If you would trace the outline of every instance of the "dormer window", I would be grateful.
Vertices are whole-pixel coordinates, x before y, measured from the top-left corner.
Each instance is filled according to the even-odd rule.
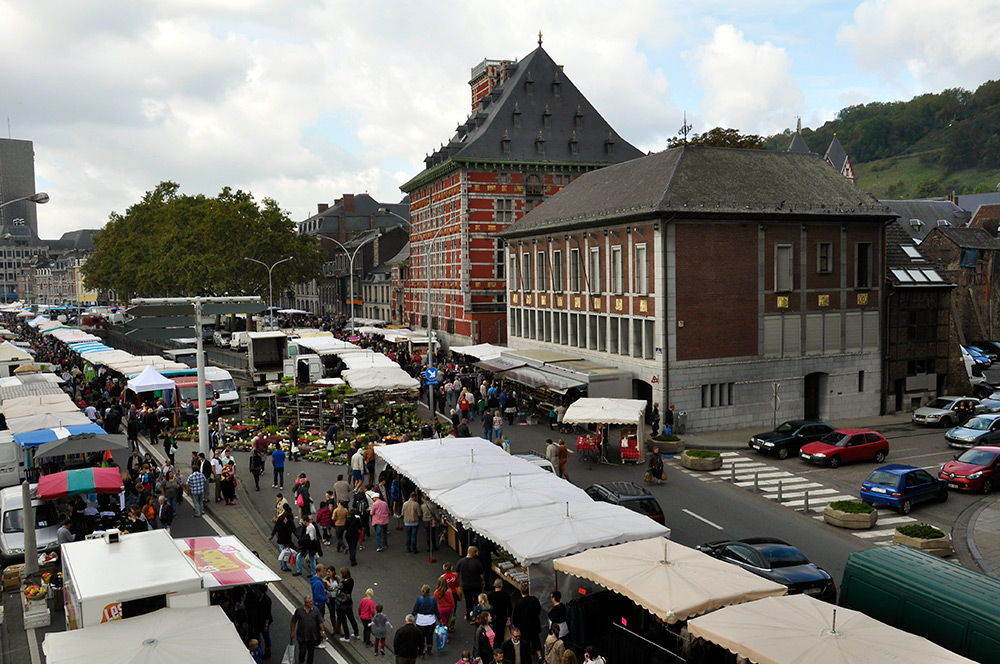
[[[609,133],[608,137],[605,142],[605,150],[607,156],[614,156],[615,152],[615,143],[610,133]]]
[[[557,98],[560,96],[560,89],[561,83],[559,78],[559,74],[560,73],[556,72],[552,85],[553,96]]]
[[[579,153],[579,142],[576,136],[576,132],[574,131],[569,142],[569,146],[571,155],[577,156]]]
[[[513,123],[515,128],[521,128],[521,112],[517,103],[515,103],[515,107],[513,113]]]
[[[551,120],[552,114],[549,109],[548,105],[546,105],[544,110],[542,119],[543,123],[543,127],[547,128],[551,128]]]
[[[505,132],[504,136],[501,140],[501,145],[503,154],[510,154],[511,150],[511,141],[509,137]]]
[[[530,71],[528,71],[524,83],[525,92],[530,95],[533,94],[533,81]]]
[[[545,155],[545,139],[540,130],[539,133],[535,140],[536,151],[538,155]]]
[[[919,219],[915,218],[912,218],[909,220],[910,228],[919,233],[924,223]]]
[[[578,105],[574,118],[574,128],[577,130],[583,130],[583,115],[580,106]]]

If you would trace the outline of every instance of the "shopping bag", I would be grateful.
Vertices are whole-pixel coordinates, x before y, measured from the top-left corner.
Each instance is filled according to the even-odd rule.
[[[289,547],[290,554],[286,565],[292,566],[296,566],[297,557],[297,553]]]
[[[439,622],[435,628],[434,635],[435,644],[438,651],[443,651],[448,640],[448,630],[446,625]]]
[[[278,558],[279,562],[288,563],[291,556],[292,555],[292,551],[291,547],[284,547],[279,554]]]
[[[295,657],[294,642],[291,642],[286,648],[282,657],[280,664],[295,664]]]

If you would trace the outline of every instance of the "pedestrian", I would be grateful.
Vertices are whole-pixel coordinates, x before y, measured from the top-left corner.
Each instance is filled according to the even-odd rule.
[[[127,439],[133,451],[139,452],[138,437],[140,429],[140,424],[139,419],[135,413],[131,413],[127,421],[126,428]]]
[[[417,495],[414,491],[402,507],[402,514],[403,524],[405,528],[406,542],[406,552],[415,554],[418,553],[417,543],[418,535],[418,530],[422,516],[422,511],[420,505],[417,501]]]
[[[300,519],[304,516],[312,515],[312,503],[310,493],[310,483],[308,478],[304,473],[300,473],[295,482],[295,487],[293,491],[295,498],[295,504],[298,506]]]
[[[467,417],[463,417],[460,422],[456,429],[456,437],[461,438],[466,438],[471,437],[471,432],[469,428],[468,419]]]
[[[165,496],[161,495],[158,499],[158,507],[157,518],[163,529],[169,532],[174,515],[173,509]]]
[[[562,638],[559,636],[560,628],[558,624],[553,624],[546,639],[543,652],[544,656],[543,660],[544,664],[562,664],[562,656],[566,649]]]
[[[442,576],[438,578],[437,586],[433,595],[438,607],[439,616],[441,623],[445,625],[450,631],[453,630],[456,600],[445,578]]]
[[[190,467],[192,473],[200,468],[200,460],[197,451],[192,450],[191,454]]]
[[[330,513],[336,539],[336,551],[339,552],[347,548],[345,540],[346,527],[349,516],[349,511],[345,503],[338,503],[336,508]]]
[[[491,614],[493,618],[493,627],[502,640],[506,637],[506,633],[512,611],[512,604],[510,594],[503,589],[504,582],[499,578],[494,581],[494,588],[491,592],[487,593],[487,600],[492,609]]]
[[[498,441],[502,439],[503,419],[499,410],[494,411],[492,441]]]
[[[565,605],[561,603],[561,592],[555,589],[549,596],[553,607],[548,611],[549,627],[558,627],[558,635],[561,639],[568,635],[569,631],[567,620],[567,610]]]
[[[264,470],[264,461],[259,450],[254,449],[249,460],[249,469],[253,477],[255,485],[255,490],[259,492],[259,485],[260,477]]]
[[[374,599],[373,601],[374,592],[372,588],[368,588],[365,592],[365,596],[359,601],[358,608],[358,616],[361,621],[364,645],[372,648],[372,627],[371,622],[376,613]]]
[[[326,632],[322,617],[319,611],[314,605],[312,595],[306,595],[303,599],[303,605],[295,610],[291,619],[290,640],[295,643],[298,654],[297,660],[299,664],[313,664],[315,648],[326,638]]]
[[[491,625],[491,617],[489,613],[480,614],[474,636],[474,650],[473,654],[478,657],[485,663],[493,652],[495,641],[499,646],[499,641]]]
[[[364,450],[359,446],[356,452],[354,452],[350,459],[352,479],[355,491],[361,490],[364,483],[364,470],[365,466],[364,457]]]
[[[235,505],[236,496],[237,480],[235,466],[235,460],[230,459],[228,463],[224,466],[222,474],[222,492],[225,500],[225,504],[230,506]]]
[[[180,496],[184,485],[180,477],[172,470],[164,473],[164,479],[161,484],[161,494],[165,497],[171,508],[174,516],[178,515],[177,514]]]
[[[477,603],[473,610],[472,619],[473,623],[477,622],[479,615],[483,613],[489,613],[491,617],[495,615],[492,607],[489,602],[488,595],[485,593],[480,593],[477,599]],[[498,625],[494,628],[497,629]]]
[[[481,422],[483,429],[483,438],[492,441],[493,435],[493,415],[488,409],[481,415]]]
[[[517,662],[531,662],[531,650],[528,643],[522,639],[520,630],[515,626],[511,631],[511,637],[502,643],[502,647],[504,661]]]
[[[556,417],[558,428],[560,433],[567,433],[568,428],[564,421],[564,417],[567,409],[566,406],[560,403],[555,409]]]
[[[298,429],[296,420],[292,420],[287,429],[287,436],[289,447],[289,451],[292,460],[297,460],[298,444]]]
[[[595,646],[591,645],[586,647],[584,654],[584,662],[590,662],[594,664],[606,664],[606,660],[602,656],[598,655]]]
[[[551,438],[546,440],[545,457],[555,470],[558,466],[558,446]]]
[[[415,623],[416,619],[412,614],[408,614],[405,619],[405,624],[396,632],[393,642],[393,650],[396,656],[396,664],[415,664],[417,658],[423,655],[423,644],[424,640],[420,630]]]
[[[375,605],[375,614],[372,619],[370,626],[371,627],[374,646],[374,655],[385,655],[385,642],[388,634],[388,630],[393,628],[387,617],[383,612],[384,606],[380,603]]]
[[[357,553],[359,542],[362,536],[362,527],[361,520],[356,510],[351,510],[345,525],[345,533],[344,535],[349,556],[351,566],[357,566]]]
[[[557,450],[558,458],[558,466],[559,476],[570,482],[570,479],[566,467],[570,452],[566,444],[565,440],[561,438],[559,441],[558,452]]]
[[[668,435],[672,434],[675,426],[675,407],[672,403],[664,415],[664,434]]]
[[[649,457],[647,475],[647,482],[655,484],[661,484],[664,477],[664,465],[658,447],[654,447]]]
[[[224,466],[220,457],[220,451],[215,449],[211,461],[214,484],[214,496],[215,502],[222,502],[222,483]]]
[[[255,664],[263,664],[264,653],[263,649],[259,645],[259,641],[256,639],[250,639],[248,642],[248,650]]]
[[[660,420],[660,415],[658,406],[658,402],[654,402],[650,413],[651,435],[654,436],[658,435]]]
[[[433,555],[437,548],[435,540],[437,522],[440,517],[437,508],[429,499],[425,497],[421,509],[421,516],[422,524],[426,532],[428,558],[428,562],[434,564],[436,560]]]
[[[290,505],[285,501],[281,514],[275,517],[275,519],[270,538],[275,539],[278,546],[279,554],[279,559],[282,571],[291,571],[287,564],[289,559],[288,557],[284,557],[286,548],[290,553],[294,548],[293,538],[294,528],[294,518]]]
[[[309,579],[309,583],[311,588],[314,606],[319,610],[321,616],[325,616],[325,610],[328,597],[326,587],[323,580],[325,575],[325,566],[321,564],[316,564],[315,573]]]
[[[371,522],[374,527],[377,546],[376,552],[383,552],[387,547],[387,539],[389,520],[389,509],[388,505],[381,495],[377,495],[373,503],[371,509]]]
[[[529,593],[526,583],[521,589],[521,598],[514,604],[511,616],[511,627],[512,635],[515,629],[519,630],[527,644],[540,661],[542,655],[541,651],[540,626],[541,605],[538,599]]]
[[[322,501],[316,513],[315,519],[317,526],[320,530],[321,539],[324,545],[330,545],[331,541],[332,513],[332,509],[327,501]]]
[[[439,611],[437,603],[433,596],[429,585],[425,584],[421,586],[420,595],[416,600],[412,610],[416,618],[416,624],[424,638],[425,646],[425,652],[429,653],[433,650],[434,630],[439,618]]]
[[[333,490],[337,504],[343,503],[345,506],[350,505],[353,493],[354,493],[350,483],[345,479],[343,474],[339,474],[336,481],[333,486]]]
[[[336,597],[336,610],[338,621],[342,627],[343,633],[340,640],[346,642],[350,640],[348,628],[348,621],[353,629],[354,638],[360,639],[360,633],[358,625],[353,613],[353,600],[352,595],[355,582],[348,567],[340,567],[341,580]]]
[[[455,565],[455,571],[458,575],[461,592],[466,602],[466,619],[471,621],[475,604],[485,584],[485,573],[482,563],[478,557],[478,547],[469,545],[465,556]]]
[[[292,576],[301,576],[303,559],[309,559],[311,573],[315,574],[316,558],[320,551],[318,532],[314,523],[309,515],[304,515],[301,519],[301,523],[299,527],[297,546],[296,567],[296,571]]]
[[[272,488],[276,488],[283,489],[284,468],[285,460],[285,453],[279,445],[271,454],[271,458],[274,478],[273,481]]]

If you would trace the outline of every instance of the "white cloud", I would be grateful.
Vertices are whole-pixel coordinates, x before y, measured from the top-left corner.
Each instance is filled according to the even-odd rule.
[[[842,26],[838,34],[838,42],[852,51],[861,68],[877,73],[886,82],[915,94],[959,86],[974,89],[983,82],[997,77],[1000,67],[1000,4],[993,0],[865,0],[854,10],[853,23]]]
[[[730,24],[715,27],[710,41],[687,55],[687,59],[693,63],[697,71],[699,84],[704,93],[701,109],[706,121],[706,129],[719,126],[737,129],[744,133],[770,133],[776,127],[788,126],[790,119],[801,111],[804,101],[802,92],[791,74],[791,59],[785,49],[768,42],[758,44],[746,39],[743,33]]]

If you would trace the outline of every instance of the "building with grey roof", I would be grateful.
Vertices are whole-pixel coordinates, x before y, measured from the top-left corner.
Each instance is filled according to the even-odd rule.
[[[913,241],[919,244],[933,228],[940,226],[949,227],[962,227],[968,225],[971,215],[951,201],[940,199],[908,199],[906,200],[882,200],[883,204],[899,217],[899,222],[902,229],[908,233]]]

